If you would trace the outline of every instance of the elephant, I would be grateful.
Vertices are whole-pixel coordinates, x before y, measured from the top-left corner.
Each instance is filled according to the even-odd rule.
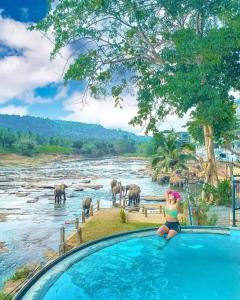
[[[138,185],[134,184],[129,184],[131,185],[126,185],[125,192],[126,190],[126,195],[128,191],[132,189],[137,189],[139,192],[140,194],[141,190],[140,187]]]
[[[135,205],[140,203],[140,193],[141,191],[139,187],[137,188],[133,188],[129,190],[128,195],[128,203],[129,207],[133,202],[134,206],[135,206]]]
[[[90,197],[85,197],[82,203],[82,208],[84,212],[84,215],[88,217],[89,216],[89,212],[92,201],[92,198]]]
[[[56,185],[54,191],[55,206],[57,204],[61,204],[62,201],[62,199],[64,204],[66,200],[66,198],[65,190],[68,186],[66,184],[59,184],[61,185]],[[63,195],[63,200],[62,198]]]
[[[117,182],[117,185],[113,186],[112,191],[112,199],[115,200],[116,200],[116,195],[119,194],[120,194],[120,197],[121,199],[124,194],[125,189],[124,186],[122,186],[121,182]]]
[[[113,179],[110,184],[111,186],[111,190],[113,194],[113,187],[117,186],[117,182],[118,184],[117,180]]]

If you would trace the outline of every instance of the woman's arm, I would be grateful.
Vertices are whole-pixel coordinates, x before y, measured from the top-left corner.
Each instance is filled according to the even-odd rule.
[[[167,189],[164,194],[164,197],[167,202],[169,202],[169,191],[171,190]]]

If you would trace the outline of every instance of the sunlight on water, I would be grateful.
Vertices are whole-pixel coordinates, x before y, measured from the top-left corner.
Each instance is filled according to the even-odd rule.
[[[126,299],[131,300],[159,300],[163,299],[180,300],[235,300],[240,299],[239,281],[240,277],[240,241],[231,241],[230,236],[226,235],[202,234],[180,234],[168,243],[166,247],[161,248],[163,240],[156,235],[140,238],[134,238],[110,246],[88,256],[68,268],[51,286],[45,294],[40,290],[37,296],[31,299],[54,300],[73,299],[90,300],[101,300],[105,299],[114,300]],[[22,299],[29,299],[31,293]]]

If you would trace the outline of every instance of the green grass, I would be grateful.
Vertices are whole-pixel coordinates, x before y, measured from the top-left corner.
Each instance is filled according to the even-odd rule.
[[[133,230],[142,229],[149,227],[159,226],[159,224],[153,223],[145,223],[139,222],[123,223],[121,222],[120,213],[120,208],[115,210],[111,210],[108,214],[107,210],[102,214],[99,215],[97,214],[88,222],[84,226],[82,231],[83,237],[83,242],[87,242],[101,238],[110,235],[122,232],[125,232]],[[72,246],[76,246],[76,235],[68,241],[68,244]]]
[[[13,154],[17,151],[14,149],[9,149],[3,148],[1,145],[0,147],[0,154]]]
[[[13,299],[13,295],[8,295],[2,292],[0,292],[0,300],[4,300],[2,299],[7,300],[12,300]]]
[[[10,279],[10,280],[15,281],[17,281],[21,279],[26,279],[28,276],[32,271],[32,269],[31,269],[26,266],[22,268],[21,268],[15,272],[15,273]]]
[[[72,148],[68,147],[65,147],[53,145],[39,145],[41,146],[37,146],[36,152],[40,154],[71,154],[72,152]]]

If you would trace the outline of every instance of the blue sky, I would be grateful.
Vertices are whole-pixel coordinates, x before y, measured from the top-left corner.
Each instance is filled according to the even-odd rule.
[[[51,43],[38,32],[30,32],[27,28],[30,23],[39,21],[45,16],[47,9],[47,4],[45,0],[0,0],[0,113],[46,117],[53,119],[62,119],[90,123],[100,124],[109,128],[120,128],[138,133],[144,130],[141,128],[134,128],[127,124],[136,113],[137,109],[136,100],[134,96],[126,96],[124,100],[123,109],[115,108],[112,99],[108,98],[100,101],[91,98],[90,95],[83,99],[84,89],[84,82],[71,82],[66,86],[63,84],[62,77],[63,70],[67,60],[71,53],[72,49],[67,47],[61,51],[61,56],[50,62],[49,57],[52,48]],[[179,120],[174,116],[170,116],[168,120],[163,124],[162,129],[171,128],[173,123],[176,129],[181,129],[181,127],[186,121],[186,119]]]

